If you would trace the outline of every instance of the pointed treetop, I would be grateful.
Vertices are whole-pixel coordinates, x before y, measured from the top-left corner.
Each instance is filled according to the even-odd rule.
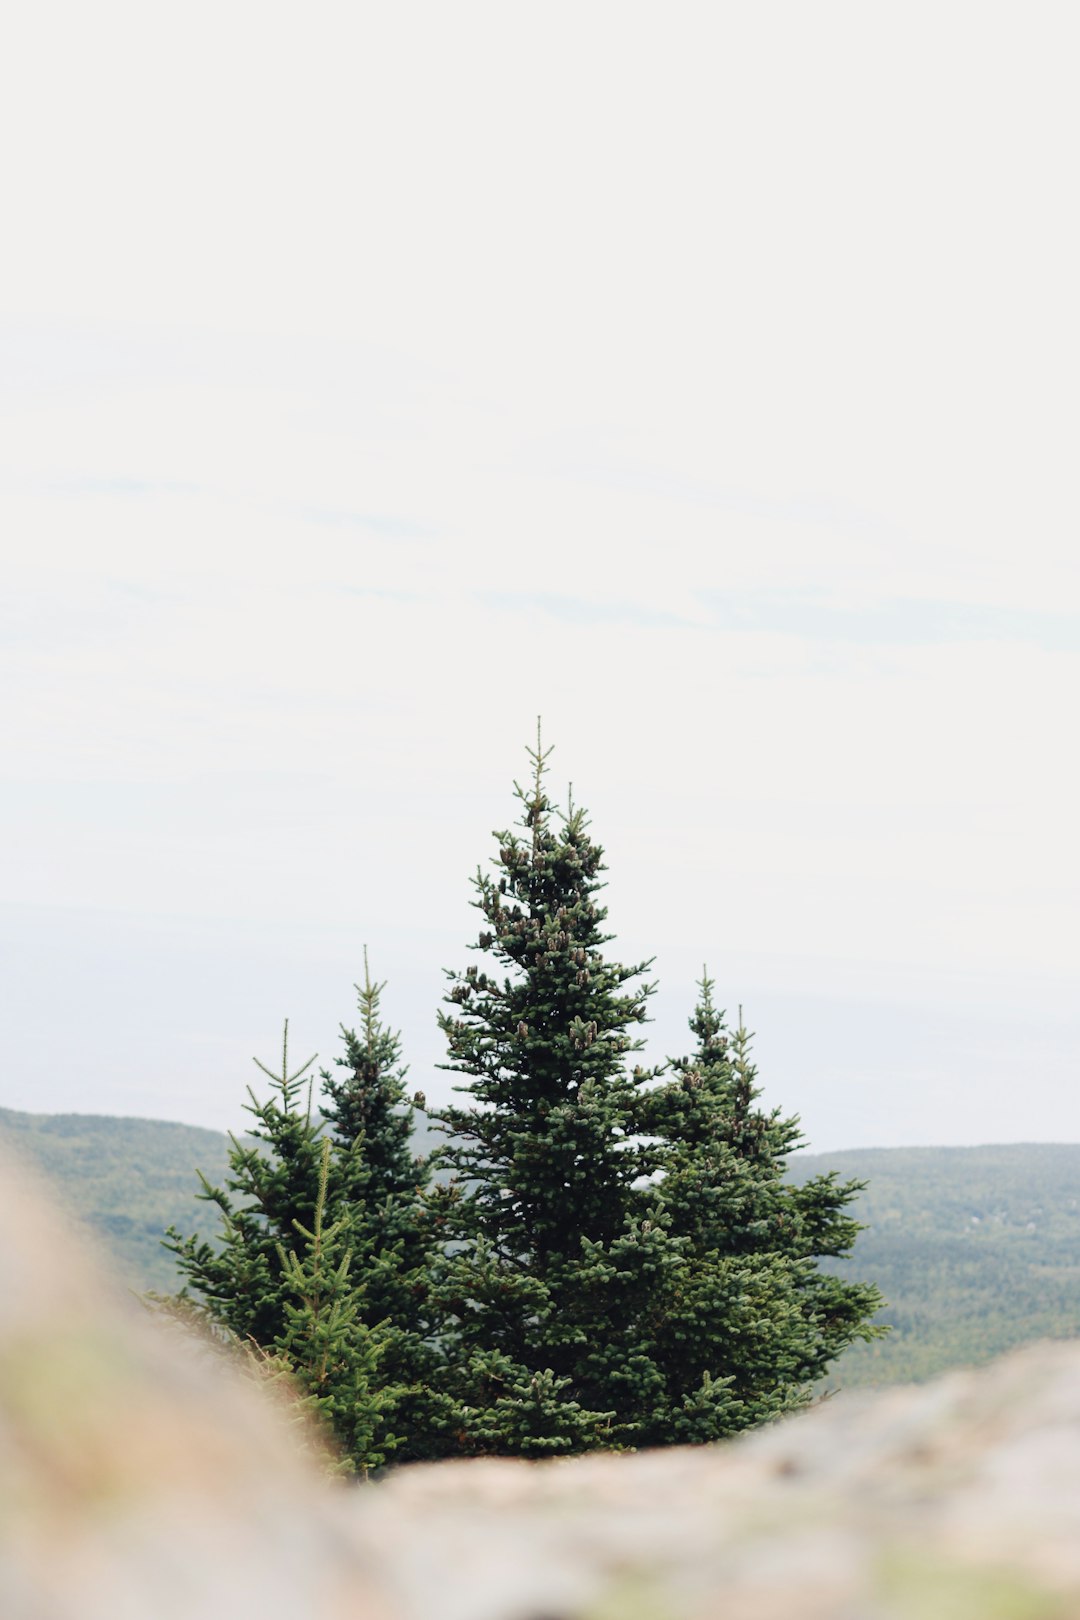
[[[699,1045],[698,1059],[706,1063],[715,1062],[723,1059],[728,1051],[723,1011],[716,1008],[713,998],[714,982],[709,975],[707,966],[703,966],[701,978],[698,982],[699,998],[689,1022],[690,1029],[698,1037]]]
[[[514,785],[516,795],[526,808],[522,824],[532,832],[534,853],[537,847],[545,815],[549,808],[549,803],[543,787],[543,778],[548,768],[547,763],[553,751],[553,747],[543,748],[541,717],[537,716],[536,748],[526,746],[526,752],[534,771],[530,790],[526,792],[516,781]]]
[[[535,783],[538,789],[542,775],[546,772],[547,761],[553,751],[553,745],[545,750],[542,743],[542,717],[537,715],[536,744],[535,749],[527,747],[527,752],[534,765],[535,777]]]
[[[298,1084],[316,1060],[318,1053],[314,1054],[299,1068],[293,1073],[289,1074],[288,1043],[288,1032],[289,1022],[287,1018],[284,1022],[282,1050],[281,1073],[276,1074],[258,1058],[254,1056],[253,1061],[260,1070],[269,1077],[280,1090],[285,1108],[289,1109]],[[312,1092],[314,1076],[309,1077],[308,1097],[308,1115],[310,1119]],[[249,1085],[248,1090],[253,1102],[257,1102],[252,1089]]]
[[[290,1085],[300,1079],[317,1057],[317,1053],[312,1055],[293,1075],[288,1074],[288,1033],[289,1021],[285,1018],[283,1033],[282,1058],[282,1072],[278,1076],[257,1058],[252,1058],[257,1066],[274,1081],[282,1085]]]
[[[371,979],[368,957],[368,949],[365,943],[363,950],[364,974],[364,983],[354,985],[358,995],[361,1014],[365,1048],[369,1056],[373,1055],[377,1043],[384,1032],[379,1015],[380,997],[388,981],[377,982]]]

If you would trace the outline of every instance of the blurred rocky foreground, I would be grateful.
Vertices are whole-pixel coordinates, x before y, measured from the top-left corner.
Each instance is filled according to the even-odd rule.
[[[195,1341],[152,1320],[102,1278],[94,1259],[21,1172],[2,1160],[0,1181],[0,1620],[168,1620],[212,1614],[274,1620],[782,1620],[826,1616],[833,1620],[1080,1620],[1080,1345],[1037,1346],[980,1373],[954,1375],[930,1387],[837,1398],[803,1416],[730,1446],[533,1465],[496,1461],[404,1469],[375,1486],[347,1487],[327,1482],[283,1410]]]

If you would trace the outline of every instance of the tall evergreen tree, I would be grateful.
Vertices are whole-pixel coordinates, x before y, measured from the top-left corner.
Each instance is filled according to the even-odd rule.
[[[469,1103],[433,1115],[450,1135],[442,1156],[457,1179],[433,1201],[449,1246],[435,1289],[448,1318],[447,1338],[451,1385],[460,1403],[458,1442],[464,1452],[503,1451],[535,1455],[624,1443],[630,1415],[648,1401],[654,1372],[635,1340],[634,1323],[669,1257],[664,1232],[641,1222],[636,1184],[647,1166],[647,1152],[633,1137],[638,1095],[653,1075],[629,1063],[652,988],[641,981],[649,963],[627,966],[604,959],[606,910],[598,902],[604,860],[579,806],[557,815],[543,785],[548,756],[537,736],[531,784],[514,789],[522,808],[521,831],[499,832],[496,873],[477,872],[475,904],[485,920],[476,946],[504,970],[501,980],[475,966],[453,974],[440,1025],[450,1047],[447,1068],[465,1077]]]

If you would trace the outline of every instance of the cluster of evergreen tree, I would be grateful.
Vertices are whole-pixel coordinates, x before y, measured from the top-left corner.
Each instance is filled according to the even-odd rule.
[[[517,828],[499,834],[495,868],[474,878],[483,925],[475,948],[489,965],[452,973],[440,1024],[464,1102],[427,1115],[446,1142],[427,1157],[413,1153],[414,1108],[407,1098],[399,1039],[380,1020],[380,986],[364,970],[358,1031],[343,1028],[344,1054],[322,1077],[317,1108],[310,1062],[290,1074],[287,1044],[267,1101],[250,1094],[250,1139],[232,1142],[230,1178],[200,1194],[219,1208],[223,1231],[216,1245],[170,1230],[168,1240],[186,1284],[215,1322],[280,1359],[331,1427],[348,1462],[362,1474],[390,1460],[489,1454],[537,1456],[717,1439],[770,1419],[807,1399],[810,1385],[849,1343],[874,1336],[878,1290],[821,1272],[819,1259],[850,1254],[858,1228],[847,1209],[862,1184],[822,1174],[797,1185],[785,1178],[785,1159],[801,1142],[796,1120],[761,1108],[747,1030],[727,1027],[706,975],[691,1022],[695,1050],[658,1068],[636,1062],[650,995],[649,963],[626,966],[604,956],[603,855],[579,806],[557,812],[545,789],[547,754],[537,742]]]

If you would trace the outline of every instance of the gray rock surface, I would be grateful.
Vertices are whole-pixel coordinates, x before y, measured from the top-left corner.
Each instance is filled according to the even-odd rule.
[[[0,1161],[0,1602],[0,1620],[172,1620],[209,1614],[276,1620],[863,1620],[1080,1620],[1080,1344],[1033,1346],[984,1371],[953,1375],[929,1387],[837,1397],[809,1413],[728,1446],[538,1464],[496,1461],[406,1468],[364,1489],[329,1484],[275,1402],[195,1342],[156,1323],[102,1280],[91,1257],[23,1175]]]
[[[445,1620],[707,1620],[765,1620],[929,1617],[933,1620],[1031,1620],[1080,1614],[1080,1345],[1035,1346],[978,1373],[953,1375],[930,1386],[837,1398],[812,1411],[728,1446],[530,1465],[497,1461],[402,1470],[364,1500],[358,1526],[367,1557],[385,1572],[395,1612],[414,1620],[437,1614]]]

